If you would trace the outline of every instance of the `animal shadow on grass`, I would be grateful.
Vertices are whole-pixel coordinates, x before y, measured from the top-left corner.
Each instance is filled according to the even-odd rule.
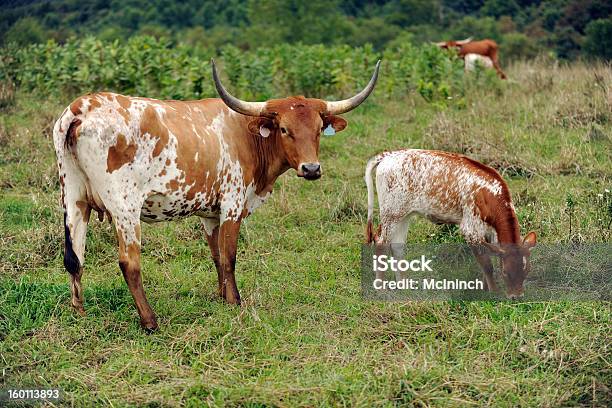
[[[120,286],[92,287],[85,289],[85,305],[87,316],[79,317],[70,305],[70,290],[67,284],[52,284],[29,282],[26,278],[17,282],[11,281],[0,283],[0,337],[5,337],[10,333],[21,333],[27,336],[46,324],[50,319],[55,318],[66,321],[77,319],[98,320],[110,316],[117,322],[129,322],[134,321],[132,299],[127,287]]]
[[[11,334],[19,336],[29,336],[38,328],[44,325],[54,316],[62,314],[61,304],[69,305],[69,290],[67,285],[57,285],[28,282],[25,278],[17,282],[10,280],[0,281],[0,338],[4,338]]]

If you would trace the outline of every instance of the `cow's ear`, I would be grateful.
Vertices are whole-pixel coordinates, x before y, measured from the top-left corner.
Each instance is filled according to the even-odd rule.
[[[273,120],[264,117],[260,117],[253,120],[248,124],[248,128],[250,133],[259,135],[263,137],[268,137],[274,129],[274,124]]]
[[[324,122],[324,128],[325,128],[330,125],[331,125],[335,132],[339,132],[345,129],[347,125],[347,121],[341,117],[333,115],[330,115],[325,117]]]

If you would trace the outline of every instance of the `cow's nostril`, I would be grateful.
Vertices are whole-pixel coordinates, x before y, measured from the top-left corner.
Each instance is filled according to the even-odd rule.
[[[300,166],[302,173],[303,177],[309,180],[315,180],[321,177],[321,167],[319,163],[305,163]]]
[[[320,165],[317,163],[307,163],[309,164],[304,164],[302,165],[302,169],[305,173],[310,174],[314,174],[320,171]]]

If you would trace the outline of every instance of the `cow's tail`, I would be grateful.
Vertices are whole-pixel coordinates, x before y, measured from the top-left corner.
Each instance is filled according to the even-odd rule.
[[[65,249],[64,254],[64,265],[68,272],[74,276],[79,274],[82,267],[82,247],[84,247],[84,237],[82,232],[87,223],[82,220],[90,215],[81,214],[84,210],[78,209],[78,202],[87,202],[85,177],[77,161],[76,152],[76,144],[81,120],[67,108],[56,122],[53,131],[53,137],[60,180],[61,196],[61,204],[64,210]]]
[[[62,150],[69,151],[73,154],[76,153],[74,149],[76,142],[78,129],[82,122],[80,118],[72,113],[68,107],[66,109],[55,123],[53,133],[53,138],[57,156],[60,160],[61,152]]]
[[[368,161],[365,169],[365,173],[364,177],[367,188],[368,198],[368,207],[367,224],[365,233],[365,237],[366,243],[371,243],[375,241],[377,237],[375,236],[377,235],[374,229],[373,222],[374,200],[375,188],[373,179],[372,174],[373,170],[378,166],[384,155],[377,155],[372,158]]]

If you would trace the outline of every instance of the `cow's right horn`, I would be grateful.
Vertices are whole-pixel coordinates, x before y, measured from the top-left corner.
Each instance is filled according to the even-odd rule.
[[[241,114],[252,116],[267,116],[265,113],[265,108],[266,102],[249,102],[238,99],[229,93],[222,84],[218,76],[214,59],[211,59],[212,73],[216,89],[220,97],[229,108]]]

